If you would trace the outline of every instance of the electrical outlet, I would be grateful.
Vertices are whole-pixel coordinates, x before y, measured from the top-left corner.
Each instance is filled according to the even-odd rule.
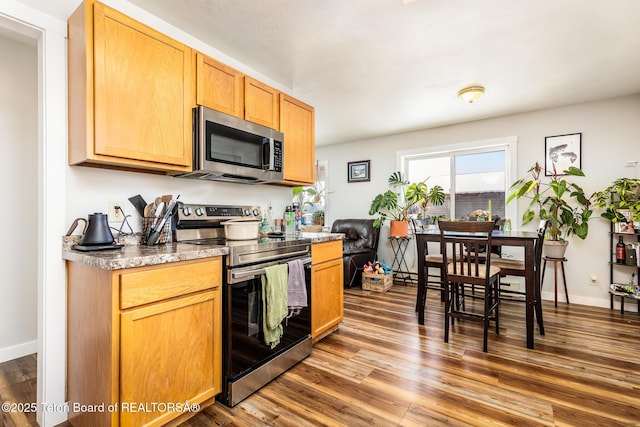
[[[124,214],[122,210],[124,206],[124,203],[120,201],[110,201],[108,208],[108,222],[120,222],[124,221]]]

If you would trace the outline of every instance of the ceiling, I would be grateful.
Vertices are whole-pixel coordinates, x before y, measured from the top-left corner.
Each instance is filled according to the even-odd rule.
[[[286,87],[290,94],[316,107],[316,144],[321,145],[337,143],[630,94],[640,93],[640,0],[355,0],[128,0],[134,4]],[[80,1],[19,0],[65,20]],[[456,98],[457,91],[469,85],[486,86],[486,94],[471,105]]]

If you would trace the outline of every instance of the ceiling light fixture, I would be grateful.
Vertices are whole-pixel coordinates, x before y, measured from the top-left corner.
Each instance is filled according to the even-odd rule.
[[[472,103],[483,95],[486,89],[482,86],[471,86],[458,91],[457,96],[462,100],[469,103]]]

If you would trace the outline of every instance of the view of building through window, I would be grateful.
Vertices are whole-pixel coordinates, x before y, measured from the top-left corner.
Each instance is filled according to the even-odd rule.
[[[482,149],[464,150],[443,153],[414,155],[403,157],[404,172],[411,183],[425,180],[429,188],[439,184],[446,194],[446,200],[444,206],[431,206],[426,213],[416,212],[427,218],[455,218],[459,220],[472,219],[479,216],[485,219],[490,215],[494,217],[505,218],[505,211],[506,193],[508,186],[506,173],[508,164],[507,146]]]

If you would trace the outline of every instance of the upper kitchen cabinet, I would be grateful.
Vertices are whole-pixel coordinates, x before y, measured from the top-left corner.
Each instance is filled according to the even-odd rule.
[[[87,0],[68,19],[69,94],[69,163],[105,167],[162,172],[190,171],[192,158],[192,109],[195,104],[195,85],[193,81],[194,56],[190,48],[100,3]]]
[[[244,80],[245,98],[245,112],[244,119],[273,129],[280,130],[279,125],[280,106],[279,101],[279,91],[269,86],[250,77],[246,76]]]
[[[244,75],[238,71],[207,56],[197,52],[196,57],[196,77],[197,81],[196,90],[196,96],[197,104],[243,119],[244,117],[244,88],[243,83]]]
[[[285,135],[284,148],[284,178],[289,183],[300,185],[313,185],[315,177],[315,130],[314,119],[315,113],[314,108],[285,94],[280,94],[280,131]]]

